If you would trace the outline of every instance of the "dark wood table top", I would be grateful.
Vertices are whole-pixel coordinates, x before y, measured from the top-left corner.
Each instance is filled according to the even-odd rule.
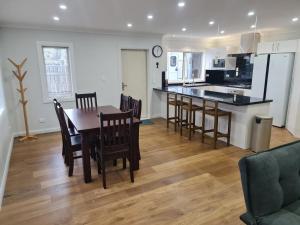
[[[68,118],[71,122],[77,131],[80,133],[89,132],[87,131],[98,129],[100,128],[100,120],[99,115],[101,112],[105,114],[121,113],[121,110],[113,106],[109,105],[107,106],[101,106],[96,109],[98,110],[88,110],[73,108],[75,109],[65,109],[64,111]],[[136,118],[134,118],[133,123],[141,123],[139,122],[141,121]]]

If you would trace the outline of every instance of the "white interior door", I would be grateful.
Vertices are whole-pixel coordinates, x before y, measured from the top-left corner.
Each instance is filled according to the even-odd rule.
[[[128,95],[136,99],[142,99],[142,109],[141,118],[148,118],[147,103],[147,50],[121,50],[122,64],[122,90],[123,94]]]

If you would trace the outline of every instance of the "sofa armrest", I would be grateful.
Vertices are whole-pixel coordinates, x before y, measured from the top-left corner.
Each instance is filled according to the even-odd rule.
[[[241,222],[242,220],[245,224],[250,225],[257,225],[255,218],[249,213],[248,212],[243,214],[240,216]]]

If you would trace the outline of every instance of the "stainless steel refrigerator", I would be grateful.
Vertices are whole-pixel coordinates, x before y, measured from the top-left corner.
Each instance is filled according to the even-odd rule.
[[[273,126],[284,127],[286,123],[286,118],[288,106],[292,76],[294,60],[294,53],[281,53],[279,54],[267,54],[259,55],[254,58],[254,64],[252,81],[251,96],[261,98],[274,100],[271,104],[270,110],[270,114],[273,118]]]

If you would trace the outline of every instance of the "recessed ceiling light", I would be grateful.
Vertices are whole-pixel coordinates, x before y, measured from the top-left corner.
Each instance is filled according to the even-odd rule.
[[[249,11],[248,14],[248,16],[252,16],[256,14],[255,13],[254,11]]]
[[[225,32],[226,31],[222,30],[221,29],[220,34],[224,34]]]
[[[185,6],[185,2],[181,1],[182,2],[178,2],[178,7],[184,7]]]
[[[67,6],[63,4],[60,4],[59,7],[60,9],[65,10],[67,9]]]
[[[254,29],[255,27],[256,29],[256,25],[254,23],[253,26],[252,24],[250,28]]]
[[[133,26],[130,22],[129,24],[128,22],[127,27],[131,28]]]
[[[215,21],[211,21],[210,20],[209,25],[214,25],[215,23]]]
[[[300,18],[296,17],[292,19],[293,22],[297,22],[299,19]]]
[[[147,17],[148,20],[152,20],[153,19],[153,15],[149,14]]]
[[[184,26],[182,29],[183,33],[184,32],[187,30]]]
[[[61,19],[57,16],[54,16],[53,19],[55,21],[59,21]]]

